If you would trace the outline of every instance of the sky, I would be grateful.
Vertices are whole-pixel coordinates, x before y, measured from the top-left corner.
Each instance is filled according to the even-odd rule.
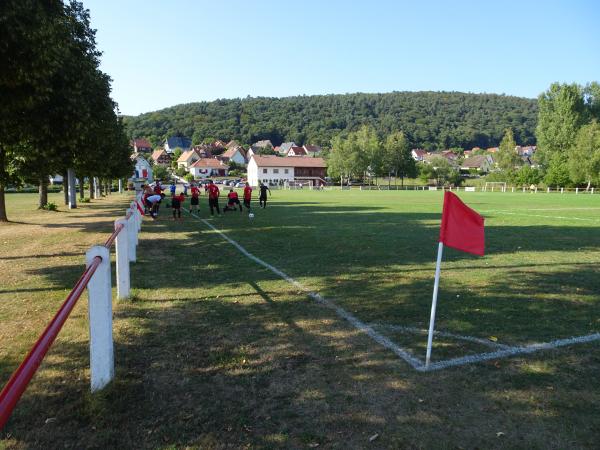
[[[537,1],[533,0],[508,1],[358,0],[81,0],[90,11],[92,27],[97,29],[97,45],[103,53],[101,69],[112,77],[113,96],[122,114],[135,115],[183,103],[250,96],[283,97],[301,95],[404,91],[452,91],[504,94],[535,98],[555,81],[582,84],[600,80],[600,3],[594,0]]]

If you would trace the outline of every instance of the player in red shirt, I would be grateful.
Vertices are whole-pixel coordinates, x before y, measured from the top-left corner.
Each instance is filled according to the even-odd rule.
[[[239,200],[237,192],[235,192],[232,188],[227,196],[228,200],[228,204],[224,207],[224,212],[231,210],[235,211],[235,206],[236,204],[239,206],[240,214],[242,211],[242,206]]]
[[[243,202],[245,207],[250,211],[251,209],[251,204],[252,188],[247,184],[244,189],[243,194]]]
[[[218,214],[221,215],[220,211],[218,201],[220,193],[219,188],[214,184],[212,180],[209,181],[207,189],[208,192],[209,208],[210,206],[211,216],[215,215],[214,214],[214,209],[216,208]]]
[[[181,193],[178,195],[173,194],[171,198],[171,205],[173,213],[173,221],[177,218],[181,220],[181,207],[183,203],[185,200],[185,196]]]
[[[199,201],[200,190],[194,183],[191,188],[190,212],[191,214],[193,211],[197,213],[198,209]]]

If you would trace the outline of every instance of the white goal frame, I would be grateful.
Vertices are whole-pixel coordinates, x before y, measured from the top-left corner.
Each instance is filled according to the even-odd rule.
[[[492,187],[491,188],[490,192],[494,192],[494,187],[496,186],[500,186],[500,191],[502,192],[506,192],[507,184],[506,182],[485,182],[485,187],[484,185],[483,191],[486,192],[488,191],[488,186]]]

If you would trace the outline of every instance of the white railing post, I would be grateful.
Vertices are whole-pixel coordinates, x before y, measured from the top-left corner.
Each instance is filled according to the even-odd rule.
[[[120,226],[123,227],[117,235],[116,242],[116,267],[117,289],[117,299],[127,299],[130,295],[130,281],[129,258],[129,248],[128,244],[129,236],[128,231],[129,221],[125,219],[119,219],[115,221],[115,230]]]
[[[577,194],[579,193],[579,189],[577,186],[575,192]]]
[[[123,181],[120,177],[118,180],[118,190],[121,195],[123,192]]]
[[[90,359],[91,391],[95,392],[105,387],[114,377],[114,352],[112,330],[112,319],[111,274],[109,249],[103,246],[93,246],[86,254],[86,265],[89,266],[97,256],[101,257],[102,261],[88,283],[90,344]]]
[[[547,193],[550,193],[550,187],[547,188]]]
[[[77,208],[76,197],[77,199],[75,175],[73,168],[69,168],[67,171],[68,183],[68,197],[69,209]]]
[[[130,262],[136,262],[136,244],[137,230],[137,226],[135,222],[135,217],[134,212],[130,209],[131,214],[128,220],[129,223],[127,228],[128,236],[128,250],[129,248],[128,254]]]
[[[560,192],[562,195],[564,192],[564,188],[561,187]]]

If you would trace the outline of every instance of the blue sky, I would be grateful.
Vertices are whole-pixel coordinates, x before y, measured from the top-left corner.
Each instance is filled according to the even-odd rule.
[[[584,83],[600,79],[600,3],[593,0],[537,1],[530,0],[493,2],[481,1],[421,1],[255,0],[172,0],[153,1],[131,0],[82,0],[91,13],[92,26],[97,29],[98,46],[103,52],[102,69],[113,78],[113,95],[123,114],[139,114],[182,103],[248,96],[283,96],[359,92],[417,91],[423,90],[501,93],[534,98],[555,81]]]

